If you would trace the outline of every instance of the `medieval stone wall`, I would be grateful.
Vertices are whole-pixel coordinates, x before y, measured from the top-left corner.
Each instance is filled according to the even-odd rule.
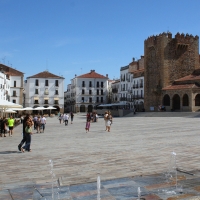
[[[151,107],[156,107],[162,103],[162,88],[172,84],[175,80],[190,74],[196,69],[199,68],[199,37],[186,34],[187,35],[177,33],[173,39],[171,33],[162,33],[162,34],[155,36],[150,37],[144,41],[144,59],[145,77],[144,88],[145,108],[148,112]]]

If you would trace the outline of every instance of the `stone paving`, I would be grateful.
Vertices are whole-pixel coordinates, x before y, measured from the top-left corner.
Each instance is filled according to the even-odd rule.
[[[90,133],[85,132],[85,115],[75,115],[74,123],[67,126],[59,123],[57,118],[48,118],[45,133],[38,134],[34,134],[32,138],[31,152],[22,153],[17,150],[17,146],[22,137],[21,134],[21,125],[15,128],[13,137],[0,138],[0,199],[46,199],[50,194],[51,188],[49,184],[51,177],[49,172],[48,163],[49,159],[52,159],[54,163],[54,170],[60,184],[61,196],[67,193],[62,199],[76,199],[85,200],[96,199],[96,181],[97,175],[101,176],[102,183],[101,194],[101,200],[111,199],[122,200],[126,199],[132,200],[137,199],[137,187],[141,187],[142,197],[148,200],[153,199],[166,199],[170,200],[179,199],[199,199],[200,191],[200,177],[199,173],[200,163],[200,151],[199,118],[189,114],[182,117],[135,117],[114,118],[110,133],[105,131],[104,122],[101,117],[97,123],[91,123]],[[173,150],[177,153],[177,167],[186,173],[179,172],[178,183],[183,185],[183,193],[166,193],[164,189],[171,191],[175,185],[167,185],[163,173],[166,172],[169,164],[170,155]],[[187,173],[192,171],[195,176]]]

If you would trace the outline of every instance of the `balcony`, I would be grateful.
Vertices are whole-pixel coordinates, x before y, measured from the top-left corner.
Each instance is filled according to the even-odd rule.
[[[139,88],[139,85],[137,84],[136,83],[135,88]]]

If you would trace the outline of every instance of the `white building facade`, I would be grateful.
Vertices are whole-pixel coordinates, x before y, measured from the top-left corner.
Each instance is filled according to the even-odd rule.
[[[2,98],[11,102],[14,103],[22,105],[23,101],[23,84],[24,74],[21,72],[8,66],[1,64],[0,65],[1,70],[1,74],[0,76],[2,77],[1,80],[0,90],[2,94],[0,94],[0,98]],[[4,82],[3,80],[4,78]]]
[[[24,106],[27,107],[31,107],[35,108],[40,106],[47,107],[52,106],[58,109],[56,110],[52,110],[52,112],[64,112],[64,78],[60,76],[58,76],[47,71],[45,71],[29,77],[28,76],[24,86],[25,90],[24,95]]]
[[[107,94],[108,86],[108,75],[104,76],[99,74],[94,71],[96,70],[91,70],[89,73],[78,76],[74,76],[76,77],[71,80],[71,91],[70,104],[68,105],[72,110],[70,111],[75,112],[92,112],[95,108],[95,106],[102,104],[107,103],[108,98]]]

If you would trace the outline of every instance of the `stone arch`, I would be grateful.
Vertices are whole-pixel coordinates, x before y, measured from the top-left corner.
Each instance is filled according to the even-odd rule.
[[[163,105],[166,106],[170,106],[170,96],[167,94],[165,94],[163,98]]]
[[[182,106],[189,106],[189,98],[187,94],[184,94],[183,97],[182,102]]]
[[[175,110],[180,110],[180,96],[177,94],[175,94],[172,99],[172,105],[173,105],[172,109]]]
[[[200,94],[197,94],[195,97],[195,106],[200,106]]]
[[[88,112],[93,112],[93,105],[88,105]]]
[[[80,112],[86,112],[86,110],[85,105],[80,105]]]

